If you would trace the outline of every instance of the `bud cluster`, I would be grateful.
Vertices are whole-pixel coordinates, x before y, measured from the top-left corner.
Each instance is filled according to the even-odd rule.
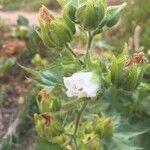
[[[128,91],[132,91],[136,89],[139,85],[141,82],[143,78],[143,76],[147,68],[147,60],[143,53],[134,54],[133,56],[129,57],[127,57],[127,49],[125,48],[124,52],[120,55],[117,57],[113,57],[112,62],[110,67],[111,75],[111,80],[114,86],[118,87],[116,88],[121,88]]]
[[[89,31],[95,31],[96,34],[100,32],[104,27],[111,27],[117,23],[120,17],[121,12],[126,5],[126,3],[123,4],[119,6],[115,6],[107,7],[105,3],[105,0],[86,0],[88,1],[82,0],[84,1],[75,2],[71,1],[67,4],[65,6],[62,12],[62,16],[59,17],[55,15],[51,12],[44,6],[42,6],[39,10],[39,19],[40,31],[37,31],[38,35],[39,35],[43,42],[47,47],[52,48],[62,49],[67,43],[71,42],[72,38],[75,33],[75,24],[79,24],[84,30]]]

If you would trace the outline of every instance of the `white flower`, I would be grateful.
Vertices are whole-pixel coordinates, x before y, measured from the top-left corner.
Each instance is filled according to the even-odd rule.
[[[99,86],[98,82],[94,82],[92,79],[93,77],[93,73],[91,72],[78,72],[80,73],[75,73],[70,77],[64,77],[64,82],[66,89],[67,87],[67,91],[66,93],[68,97],[73,97],[75,96],[80,98],[83,97],[95,97],[99,88]]]

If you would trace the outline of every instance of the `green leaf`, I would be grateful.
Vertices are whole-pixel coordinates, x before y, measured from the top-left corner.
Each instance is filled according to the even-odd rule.
[[[38,138],[36,142],[36,146],[35,150],[62,150],[61,147],[57,144],[53,144],[41,138]]]
[[[24,70],[28,72],[33,77],[33,81],[39,86],[50,92],[58,85],[62,85],[63,83],[63,73],[64,75],[63,71],[62,66],[57,64],[58,65],[53,65],[49,67],[39,71],[35,71],[32,69],[21,66]]]

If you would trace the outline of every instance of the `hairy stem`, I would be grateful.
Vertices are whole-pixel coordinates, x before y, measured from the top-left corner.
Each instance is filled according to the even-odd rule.
[[[71,53],[74,57],[78,57],[77,56],[73,50],[72,49],[70,45],[68,44],[66,44],[66,47]]]
[[[88,41],[87,45],[86,54],[85,58],[87,67],[89,66],[90,58],[90,51],[92,43],[93,37],[91,33],[92,32],[88,32]]]
[[[78,57],[73,50],[69,44],[66,44],[66,47],[75,58],[77,58]],[[79,62],[83,67],[84,63],[80,60],[79,61]]]
[[[74,140],[75,148],[75,150],[78,150],[78,146],[76,138],[76,134],[77,134],[80,122],[80,120],[82,116],[82,114],[86,107],[88,103],[88,101],[85,101],[81,107],[81,108],[78,113],[77,116],[76,120],[75,125],[74,131],[72,139]]]

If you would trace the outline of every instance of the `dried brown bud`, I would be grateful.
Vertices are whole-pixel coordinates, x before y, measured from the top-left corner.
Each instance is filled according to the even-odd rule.
[[[139,52],[141,53],[136,53],[132,56],[128,58],[127,59],[125,63],[125,67],[127,67],[133,64],[143,62],[143,63],[147,63],[148,61],[146,57],[145,57],[143,52]]]
[[[43,5],[42,6],[39,10],[39,17],[46,22],[50,23],[54,18],[53,14]]]
[[[41,90],[39,93],[39,96],[44,99],[47,99],[48,97],[48,95],[45,90]]]
[[[49,125],[51,123],[52,119],[50,115],[46,113],[42,113],[44,114],[41,114],[42,119],[41,120],[45,125]]]
[[[105,120],[105,122],[107,125],[112,124],[112,118],[109,118]]]

